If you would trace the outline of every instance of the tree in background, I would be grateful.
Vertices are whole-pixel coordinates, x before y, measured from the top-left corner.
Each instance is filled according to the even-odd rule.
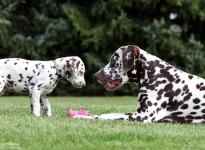
[[[118,47],[125,45],[136,45],[145,50],[159,57],[173,65],[187,72],[193,73],[205,78],[205,62],[203,59],[205,54],[204,50],[205,38],[204,28],[205,24],[205,1],[203,0],[162,0],[156,0],[152,1],[148,0],[131,0],[127,1],[119,0],[99,0],[97,1],[93,0],[87,1],[75,0],[75,2],[64,0],[0,0],[0,54],[1,58],[10,57],[19,57],[27,59],[46,60],[55,59],[60,57],[76,55],[82,58],[86,66],[85,78],[87,83],[87,87],[79,90],[72,87],[66,80],[62,80],[51,95],[137,95],[137,88],[132,84],[128,84],[114,92],[106,92],[103,86],[94,79],[93,74],[108,62],[111,55]]]

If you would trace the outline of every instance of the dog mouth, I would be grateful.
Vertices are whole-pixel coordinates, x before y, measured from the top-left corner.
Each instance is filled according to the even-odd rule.
[[[122,82],[122,80],[120,79],[116,79],[110,82],[107,82],[105,86],[106,89],[109,90],[114,90],[120,86]]]

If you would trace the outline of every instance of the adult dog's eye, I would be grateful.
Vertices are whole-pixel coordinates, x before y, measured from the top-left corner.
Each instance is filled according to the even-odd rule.
[[[114,67],[116,62],[116,61],[112,59],[110,63],[110,67]]]

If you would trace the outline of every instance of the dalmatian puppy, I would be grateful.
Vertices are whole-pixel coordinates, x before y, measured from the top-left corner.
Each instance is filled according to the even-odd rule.
[[[51,116],[51,108],[48,100],[46,94],[51,93],[56,86],[58,82],[61,78],[65,78],[76,88],[83,88],[86,84],[84,79],[85,67],[83,62],[80,58],[76,56],[70,57],[64,57],[49,61],[34,61],[17,58],[0,59],[0,90],[1,96],[5,90],[21,93],[29,94],[30,98],[31,108],[31,113],[35,116],[40,116],[40,105],[42,108],[43,113],[47,116]]]
[[[184,72],[155,56],[150,54],[136,46],[131,45],[121,47],[112,55],[108,64],[100,70],[96,72],[94,76],[100,83],[104,84],[106,89],[110,91],[116,90],[118,88],[129,82],[134,82],[139,88],[138,99],[138,103],[137,107],[136,112],[130,113],[115,113],[98,115],[82,117],[83,116],[76,116],[77,118],[102,119],[121,120],[125,120],[145,122],[162,122],[185,123],[205,123],[205,80],[195,75]]]

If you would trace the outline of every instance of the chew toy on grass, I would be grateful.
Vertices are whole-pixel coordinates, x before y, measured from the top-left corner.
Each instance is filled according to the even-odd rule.
[[[76,115],[90,116],[91,116],[91,115],[90,111],[84,111],[82,107],[81,107],[77,110],[72,110],[72,107],[69,107],[68,110],[68,116],[72,117]]]

